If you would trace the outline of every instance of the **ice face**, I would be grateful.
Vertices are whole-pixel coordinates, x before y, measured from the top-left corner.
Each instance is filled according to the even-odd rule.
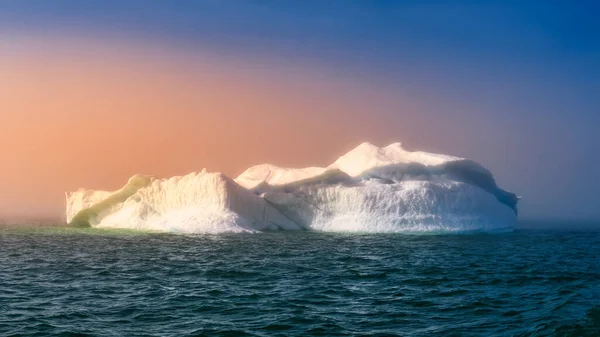
[[[187,233],[208,233],[277,230],[355,231],[364,232],[445,232],[468,231],[502,231],[511,229],[516,221],[518,196],[498,188],[490,171],[474,161],[444,155],[405,151],[398,142],[382,148],[364,142],[326,168],[312,167],[300,169],[281,168],[273,165],[261,165],[250,168],[233,180],[219,173],[196,173],[181,177],[162,179],[140,175],[132,177],[123,188],[115,192],[81,190],[67,194],[67,220],[70,224]]]
[[[219,173],[194,173],[189,175],[161,180],[153,178],[144,186],[134,190],[129,184],[120,190],[113,193],[103,192],[93,192],[82,190],[67,195],[67,217],[67,221],[73,225],[112,228],[119,228],[186,233],[204,233],[235,232],[276,229],[300,229],[297,225],[282,215],[265,200],[237,184],[229,178]],[[79,201],[84,196],[92,196],[84,202]]]

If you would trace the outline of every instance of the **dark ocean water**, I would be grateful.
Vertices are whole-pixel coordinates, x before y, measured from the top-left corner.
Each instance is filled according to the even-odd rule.
[[[575,231],[522,229],[506,234],[439,235],[283,233],[237,234],[205,236],[186,236],[54,227],[36,228],[5,228],[0,228],[0,335],[47,336],[58,335],[123,336],[285,336],[298,335],[347,336],[600,336],[600,232],[592,230]]]

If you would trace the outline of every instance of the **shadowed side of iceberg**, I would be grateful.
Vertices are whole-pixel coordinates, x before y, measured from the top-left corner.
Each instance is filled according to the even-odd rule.
[[[513,228],[516,218],[516,214],[513,209],[502,203],[492,194],[475,185],[459,181],[452,181],[433,174],[431,179],[390,181],[379,177],[355,178],[354,183],[317,184],[290,186],[280,186],[262,194],[263,198],[271,203],[286,216],[305,227],[319,231],[372,232],[449,232],[472,231],[498,231]]]
[[[360,177],[364,179],[380,179],[382,182],[393,183],[404,181],[428,181],[445,179],[452,181],[460,182],[473,185],[480,188],[496,197],[499,202],[509,207],[518,215],[517,204],[520,198],[514,193],[499,188],[491,172],[479,164],[474,161],[463,159],[437,165],[427,166],[419,163],[399,164],[395,164],[373,168],[362,173]]]
[[[352,156],[360,158],[359,166],[345,158],[339,166],[350,171],[352,176],[338,168],[330,168],[315,176],[283,184],[277,181],[272,185],[265,180],[252,189],[293,221],[311,230],[328,231],[391,232],[431,232],[504,231],[512,229],[516,220],[518,196],[498,187],[491,172],[476,162],[456,157],[430,156],[419,152],[418,157],[427,158],[421,162],[410,161],[401,155],[398,143],[376,151],[371,144],[363,144],[356,149],[366,149],[367,155],[356,150],[351,151]],[[371,167],[357,175],[357,168]],[[278,168],[270,166],[271,171]]]

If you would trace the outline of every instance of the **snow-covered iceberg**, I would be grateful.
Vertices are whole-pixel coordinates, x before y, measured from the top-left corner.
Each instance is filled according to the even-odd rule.
[[[123,188],[115,192],[83,190],[67,193],[66,219],[70,224],[78,226],[109,227],[187,233],[209,233],[278,230],[355,231],[362,232],[449,232],[472,231],[505,231],[513,228],[517,215],[517,196],[498,187],[490,171],[474,161],[456,157],[422,152],[406,151],[399,142],[380,148],[369,143],[363,143],[327,167],[313,167],[298,169],[282,168],[268,164],[251,167],[233,180],[220,173],[203,172],[165,179],[139,175],[133,176]]]

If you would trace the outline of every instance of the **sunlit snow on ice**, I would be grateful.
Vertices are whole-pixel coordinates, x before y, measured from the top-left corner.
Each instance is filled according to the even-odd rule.
[[[474,161],[445,155],[405,150],[399,142],[380,148],[369,143],[363,143],[327,167],[313,167],[298,169],[282,168],[268,164],[251,167],[234,180],[222,174],[202,172],[166,179],[137,175],[131,178],[122,189],[112,192],[80,189],[66,194],[66,219],[71,225],[158,231],[180,233],[211,233],[277,230],[307,230],[337,232],[432,232],[505,231],[513,228],[517,215],[517,195],[498,188],[490,171]]]

